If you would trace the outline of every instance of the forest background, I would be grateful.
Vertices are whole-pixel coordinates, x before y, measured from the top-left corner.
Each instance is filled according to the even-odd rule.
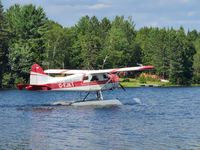
[[[135,24],[132,17],[117,16],[112,20],[105,17],[100,20],[95,16],[90,17],[88,16],[81,17],[79,21],[74,26],[68,27],[64,27],[58,23],[48,19],[42,7],[37,7],[31,4],[27,5],[13,5],[5,11],[0,0],[0,88],[12,88],[18,83],[27,83],[29,79],[29,74],[30,68],[33,63],[37,63],[46,69],[50,68],[85,69],[97,69],[136,66],[139,64],[155,66],[154,73],[160,77],[168,80],[175,85],[181,85],[200,84],[200,34],[197,30],[185,31],[182,26],[179,29],[169,28],[145,27],[135,30]]]

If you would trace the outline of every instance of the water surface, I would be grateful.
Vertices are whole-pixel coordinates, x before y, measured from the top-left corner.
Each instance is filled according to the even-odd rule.
[[[7,150],[12,149],[19,150],[25,150],[29,149],[36,150],[61,150],[65,149],[76,150],[82,149],[93,150],[103,150],[107,149],[120,150],[138,150],[151,149],[155,150],[186,149],[200,149],[200,87],[187,87],[183,88],[128,88],[125,93],[121,90],[110,91],[104,93],[104,98],[118,98],[124,104],[120,107],[101,108],[89,107],[79,107],[53,106],[52,104],[58,101],[78,99],[86,93],[70,92],[37,92],[10,90],[6,90],[0,91],[0,150]]]

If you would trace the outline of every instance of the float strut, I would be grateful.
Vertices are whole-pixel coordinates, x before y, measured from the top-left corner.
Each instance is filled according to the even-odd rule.
[[[96,92],[97,96],[97,100],[103,100],[102,91],[98,91]]]

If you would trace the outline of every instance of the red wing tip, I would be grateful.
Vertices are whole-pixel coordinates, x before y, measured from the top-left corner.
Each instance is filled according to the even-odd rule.
[[[153,69],[156,67],[152,66],[144,66],[140,69],[142,70]]]

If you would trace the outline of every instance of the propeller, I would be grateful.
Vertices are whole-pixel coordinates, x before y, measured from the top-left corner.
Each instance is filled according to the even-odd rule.
[[[120,82],[119,85],[125,92],[126,90],[122,84]]]

